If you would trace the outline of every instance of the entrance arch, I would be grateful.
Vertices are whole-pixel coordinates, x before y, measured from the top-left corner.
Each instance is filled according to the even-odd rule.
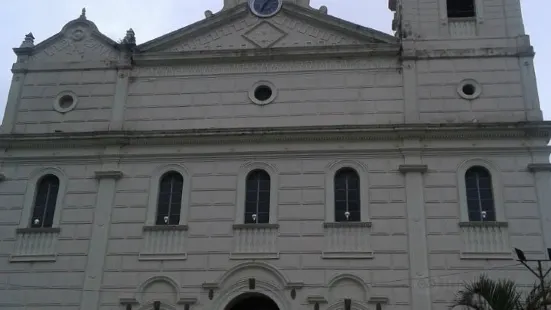
[[[269,297],[263,294],[259,293],[244,293],[231,300],[223,310],[281,310],[276,303]]]

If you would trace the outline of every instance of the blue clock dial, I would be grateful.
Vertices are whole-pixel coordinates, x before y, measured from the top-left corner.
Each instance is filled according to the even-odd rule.
[[[265,17],[270,16],[271,16],[277,13],[281,6],[281,0],[251,0],[250,4],[251,6],[252,11],[257,15]]]

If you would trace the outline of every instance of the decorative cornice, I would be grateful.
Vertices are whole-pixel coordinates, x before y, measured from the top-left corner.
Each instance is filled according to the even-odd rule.
[[[186,225],[157,225],[153,226],[144,226],[143,229],[145,231],[186,231],[188,230],[188,226]]]
[[[95,177],[98,179],[106,179],[110,178],[114,179],[118,179],[122,178],[123,174],[121,171],[111,170],[107,171],[95,171]]]
[[[445,139],[492,139],[515,138],[542,138],[549,139],[551,131],[551,122],[538,122],[512,123],[414,124],[343,126],[324,126],[273,128],[200,129],[165,131],[115,131],[68,133],[20,134],[0,134],[0,148],[75,148],[95,146],[126,145],[199,145],[282,142],[367,141],[382,141],[412,139],[434,140]]]
[[[408,164],[410,165],[401,165],[399,166],[399,170],[400,172],[405,174],[406,173],[414,172],[423,173],[427,172],[428,168],[428,166],[419,164],[420,165],[414,165]]]
[[[275,229],[279,228],[279,224],[268,224],[261,223],[257,224],[235,224],[233,225],[233,229]]]
[[[372,222],[334,222],[330,223],[324,223],[323,226],[325,228],[337,228],[356,227],[364,227],[368,228],[372,227]]]
[[[531,172],[543,172],[541,171],[550,172],[551,170],[551,164],[549,163],[539,163],[537,164],[529,164],[527,167],[527,169]]]

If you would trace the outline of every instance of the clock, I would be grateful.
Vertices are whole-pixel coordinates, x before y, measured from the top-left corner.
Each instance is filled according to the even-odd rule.
[[[270,17],[278,13],[281,8],[283,0],[249,0],[249,5],[250,9],[256,16],[261,17]]]

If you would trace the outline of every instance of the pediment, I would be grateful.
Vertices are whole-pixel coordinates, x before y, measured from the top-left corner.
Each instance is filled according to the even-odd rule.
[[[35,46],[25,49],[30,50],[30,62],[39,62],[43,63],[56,62],[85,62],[117,60],[119,52],[116,47],[117,43],[101,33],[97,28],[94,23],[88,20],[83,16],[66,24],[59,33],[40,43]]]
[[[196,23],[140,45],[138,49],[142,52],[172,52],[255,49],[295,47],[330,46],[340,45],[344,46],[374,44],[398,44],[397,39],[390,35],[364,27],[324,14],[319,11],[298,6],[287,2],[280,13],[273,17],[265,19],[254,16],[248,9],[246,5],[240,5]]]

